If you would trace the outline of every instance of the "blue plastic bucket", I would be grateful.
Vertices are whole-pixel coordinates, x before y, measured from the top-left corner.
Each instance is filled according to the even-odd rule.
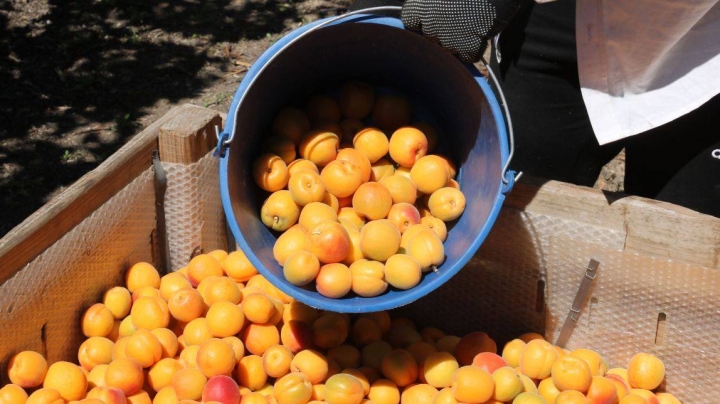
[[[474,66],[465,64],[418,34],[404,29],[400,19],[367,14],[322,20],[296,29],[273,44],[250,68],[235,94],[219,144],[221,197],[228,224],[239,246],[259,272],[283,292],[304,303],[323,310],[354,313],[392,309],[420,299],[449,280],[470,260],[491,230],[505,197],[513,186],[513,173],[506,171],[510,153],[505,123],[500,106],[487,81]],[[259,215],[260,207],[267,194],[256,185],[251,177],[250,166],[269,130],[271,120],[280,109],[306,99],[313,92],[339,85],[351,79],[358,79],[380,87],[393,89],[404,94],[430,114],[445,138],[446,151],[458,166],[458,181],[467,201],[466,211],[449,229],[445,245],[446,260],[436,271],[425,274],[420,284],[408,290],[389,289],[382,295],[368,298],[352,296],[337,299],[327,298],[312,290],[294,286],[284,279],[282,268],[275,260],[272,252],[277,236],[261,222]]]

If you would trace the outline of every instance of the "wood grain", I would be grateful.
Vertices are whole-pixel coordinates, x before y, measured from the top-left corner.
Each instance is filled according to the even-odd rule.
[[[189,164],[196,162],[214,148],[217,143],[216,126],[221,129],[222,121],[220,114],[216,111],[192,105],[182,105],[181,109],[182,119],[169,121],[160,126],[159,137],[159,146],[160,158],[163,162]]]
[[[184,109],[179,107],[172,110],[132,138],[129,142],[96,168],[79,179],[60,194],[42,207],[0,239],[0,283],[4,282],[75,226],[144,171],[150,167],[152,150],[158,149],[157,141],[160,128],[170,122],[182,121]]]
[[[625,233],[625,242],[624,251],[659,258],[685,262],[710,268],[720,269],[720,218],[702,214],[680,206],[640,197],[622,194],[606,193],[597,189],[573,185],[556,181],[546,181],[524,176],[507,197],[504,206],[538,214],[559,218]]]

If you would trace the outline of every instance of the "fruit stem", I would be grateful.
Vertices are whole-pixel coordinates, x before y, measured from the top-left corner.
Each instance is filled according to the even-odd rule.
[[[439,273],[438,269],[439,268],[435,265],[432,265],[431,267],[433,272],[437,273],[438,271]]]

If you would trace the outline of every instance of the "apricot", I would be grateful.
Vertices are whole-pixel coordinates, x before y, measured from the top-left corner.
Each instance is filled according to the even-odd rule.
[[[344,343],[349,333],[349,321],[346,320],[346,315],[342,315],[338,313],[329,312],[325,312],[312,323],[313,337],[314,344],[319,347],[328,349],[340,345]]]
[[[255,182],[262,189],[269,192],[274,192],[283,189],[287,184],[289,177],[287,166],[281,157],[274,154],[266,153],[256,158],[252,164],[252,175]]]
[[[320,271],[320,263],[317,257],[309,251],[303,250],[292,253],[283,264],[283,273],[286,279],[292,284],[298,286],[303,286],[313,281]]]
[[[492,397],[494,389],[494,383],[491,375],[486,370],[470,365],[460,367],[454,374],[451,388],[454,396],[458,401],[466,403],[483,403],[487,401]]]
[[[420,365],[420,374],[421,378],[424,377],[424,370],[422,365],[424,364],[426,358],[432,353],[438,352],[436,347],[432,344],[424,341],[416,341],[411,344],[406,348],[413,356],[418,364]],[[423,380],[426,382],[428,380]]]
[[[334,263],[338,263],[345,259],[348,253],[350,244],[349,234],[341,224],[337,222],[322,222],[308,228],[308,251],[315,255],[322,264]]]
[[[593,376],[589,387],[586,393],[586,396],[590,404],[611,404],[619,401],[617,389],[614,383],[608,379],[602,376]]]
[[[284,265],[289,256],[297,252],[307,250],[308,242],[307,234],[300,224],[296,224],[281,234],[278,238],[273,246],[273,255],[277,262],[282,266]],[[243,277],[245,282],[249,279],[247,277]]]
[[[402,235],[409,226],[420,223],[420,214],[417,208],[413,204],[403,202],[393,204],[387,216],[387,219],[394,223]]]
[[[513,404],[549,404],[549,402],[543,397],[536,393],[528,392],[522,392],[513,400]]]
[[[455,398],[453,394],[452,389],[448,387],[449,388],[444,388],[439,391],[433,400],[431,404],[458,404],[458,402]]]
[[[343,219],[347,220],[351,223],[355,225],[357,230],[361,229],[364,225],[366,221],[364,217],[356,212],[352,207],[342,207],[338,213],[338,220]]]
[[[352,290],[358,295],[364,297],[371,297],[380,295],[387,289],[388,283],[385,279],[385,266],[382,262],[369,260],[362,258],[352,263],[349,268],[351,272],[352,280]]]
[[[326,378],[328,371],[328,362],[327,357],[317,350],[307,349],[296,353],[291,362],[291,372],[301,372],[306,375],[312,384],[317,384],[323,382]]]
[[[431,385],[422,383],[423,384],[416,384],[405,388],[401,395],[401,404],[408,404],[413,403],[422,404],[433,404],[435,398],[439,393],[438,389]]]
[[[547,378],[543,379],[538,384],[538,393],[549,403],[554,403],[558,395],[560,395],[560,391],[557,387],[553,381],[551,376]]]
[[[245,386],[251,391],[256,391],[264,387],[267,381],[268,376],[265,372],[263,366],[262,357],[257,355],[247,355],[239,361],[235,369],[235,377],[240,386]]]
[[[411,178],[416,185],[418,190],[425,194],[431,194],[437,190],[445,186],[450,178],[450,176],[447,164],[442,158],[436,155],[427,155],[418,159],[412,167],[410,172]]]
[[[592,373],[587,363],[582,359],[572,356],[565,356],[555,361],[551,369],[551,374],[554,384],[560,391],[571,390],[576,390],[583,393],[587,391],[592,381]]]
[[[341,147],[352,147],[352,139],[354,138],[355,134],[365,128],[365,124],[361,121],[357,119],[353,118],[347,118],[340,121],[339,125],[341,133],[340,139],[341,141]]]
[[[430,326],[423,328],[420,332],[421,337],[423,341],[435,345],[438,339],[443,337],[447,334],[445,332],[436,327]]]
[[[296,157],[296,145],[294,141],[286,136],[278,135],[274,135],[264,141],[260,148],[261,152],[279,156],[286,164],[290,164]]]
[[[383,376],[396,384],[397,386],[402,387],[406,386],[412,383],[417,379],[419,370],[418,365],[412,355],[406,349],[394,349],[383,358],[381,364],[381,371]]]
[[[330,263],[322,266],[319,271],[315,280],[317,292],[326,297],[335,298],[339,298],[349,293],[352,288],[352,274],[349,268],[345,264],[339,263]]]
[[[307,376],[299,372],[294,372],[284,375],[275,381],[272,391],[273,397],[281,404],[304,404],[308,402],[312,394],[312,384]]]
[[[513,368],[506,366],[498,369],[491,374],[494,384],[493,398],[500,402],[510,402],[518,395],[523,392],[524,386],[523,382],[518,373]]]
[[[291,197],[296,204],[300,206],[304,206],[312,202],[321,202],[325,195],[326,190],[322,179],[319,174],[308,169],[302,169],[297,171],[289,178],[287,186]]]
[[[521,340],[516,338],[506,343],[502,351],[502,358],[508,365],[512,367],[516,367],[520,366],[520,356],[522,351],[525,347],[526,343]]]
[[[369,182],[372,171],[372,166],[370,161],[366,155],[362,152],[356,149],[352,148],[344,148],[339,151],[337,155],[336,160],[342,161],[346,161],[353,164],[360,170],[361,174],[362,182]]]
[[[649,390],[653,390],[659,386],[665,377],[665,367],[662,361],[658,358],[651,354],[641,352],[636,354],[631,358],[627,368],[627,377],[630,387]]]
[[[34,351],[27,350],[19,352],[11,357],[7,367],[7,373],[9,378],[12,383],[23,388],[33,388],[41,385],[48,370],[48,363],[44,356],[39,353]],[[95,337],[101,346],[99,351],[106,353],[98,356],[106,357],[111,360],[112,342],[102,337]],[[88,346],[87,339],[80,347],[79,352],[83,353],[83,348]],[[87,366],[82,366],[89,370]],[[97,355],[88,355],[92,357]],[[108,361],[101,361],[107,363]]]
[[[412,237],[418,233],[423,232],[434,232],[429,227],[421,223],[418,224],[410,225],[405,231],[402,235],[401,240],[400,247],[404,252],[407,248],[408,242]]]
[[[339,92],[338,103],[340,111],[346,117],[358,119],[362,119],[368,116],[372,111],[375,100],[375,92],[373,87],[367,83],[356,81],[350,81],[342,86]]]
[[[288,229],[296,223],[300,215],[300,208],[293,199],[289,190],[280,190],[273,193],[266,199],[261,208],[261,220],[266,226],[276,231],[284,231]]]
[[[447,227],[446,223],[442,220],[431,215],[420,218],[420,223],[423,224],[429,228],[437,235],[439,239],[443,242],[447,239]]]
[[[339,139],[338,135],[332,132],[320,130],[312,130],[302,137],[299,147],[300,156],[304,159],[309,160],[319,167],[323,167],[330,162],[336,159],[338,148],[339,150]]]
[[[407,290],[419,284],[422,277],[422,268],[420,262],[415,258],[409,255],[403,254],[394,254],[385,261],[385,280],[394,287],[403,290]]]
[[[389,131],[393,131],[402,126],[408,125],[411,118],[411,107],[408,99],[402,95],[390,94],[384,94],[377,97],[372,112],[372,118],[375,124],[381,129]]]
[[[358,166],[352,162],[345,160],[335,160],[328,163],[321,171],[321,177],[325,190],[339,198],[343,198],[351,196],[363,182],[363,174]]]
[[[317,175],[320,172],[317,166],[312,162],[306,159],[298,158],[293,161],[287,165],[289,176],[292,177],[296,173],[302,170],[308,170],[316,173]]]
[[[678,399],[672,394],[665,392],[659,392],[655,394],[659,404],[679,404],[681,403],[679,399]]]
[[[371,163],[375,163],[386,155],[389,149],[389,140],[385,134],[379,129],[372,127],[368,127],[356,133],[353,139],[353,147],[364,154]]]
[[[560,392],[556,398],[555,404],[588,404],[589,402],[583,393],[575,390],[566,390]]]
[[[549,377],[551,373],[553,365],[557,359],[558,355],[553,345],[542,339],[533,339],[527,343],[520,356],[520,366],[522,373],[533,379],[544,379]]]
[[[355,226],[351,223],[347,223],[347,220],[343,219],[339,219],[348,232],[350,242],[347,256],[343,259],[342,263],[349,266],[353,264],[356,261],[365,258],[360,248],[360,243],[361,235],[357,228],[348,229],[349,226]]]
[[[338,222],[338,210],[322,202],[313,202],[304,206],[300,212],[298,222],[305,231],[318,224],[324,222]]]
[[[310,122],[306,114],[300,109],[292,107],[287,107],[280,110],[274,118],[271,124],[271,130],[274,135],[289,137],[295,144],[298,144],[302,136],[310,130]]]
[[[365,317],[359,317],[354,322],[351,329],[351,340],[356,346],[363,347],[371,343],[379,341],[382,339],[382,332],[378,324],[369,318]],[[353,271],[352,266],[350,271]]]
[[[363,366],[369,367],[377,371],[381,371],[381,364],[384,357],[394,349],[386,340],[379,340],[370,343],[361,349],[361,362]]]
[[[495,370],[506,366],[510,366],[502,357],[493,352],[484,351],[486,352],[480,352],[476,354],[472,361],[472,365],[480,367],[486,369],[489,373],[493,374]]]
[[[313,340],[313,334],[311,325],[307,322],[293,319],[294,320],[284,321],[280,333],[282,345],[288,348],[294,354],[304,349],[311,349],[315,348]]]
[[[246,325],[242,333],[241,339],[247,350],[254,355],[261,356],[268,347],[280,343],[280,336],[279,331],[275,325],[271,324],[261,324],[251,323]]]
[[[245,297],[240,307],[246,319],[254,323],[261,324],[268,323],[275,313],[276,309],[275,305],[271,297],[264,293],[254,293]]]
[[[209,378],[202,391],[201,400],[205,403],[214,401],[223,404],[239,404],[240,400],[240,396],[239,387],[236,381],[231,377],[224,375],[218,375]]]
[[[383,178],[379,182],[387,188],[391,195],[394,204],[401,203],[405,203],[414,204],[417,197],[417,187],[411,179],[397,173]]]
[[[364,256],[370,259],[378,261],[384,261],[397,252],[400,245],[401,238],[401,234],[396,225],[391,221],[387,219],[380,219],[378,220],[373,220],[364,225],[360,233],[360,241],[359,246]]]
[[[287,323],[288,321],[292,320],[296,320],[304,322],[310,324],[319,317],[319,312],[318,310],[303,303],[299,301],[292,301],[292,302],[285,304],[285,309],[283,313],[283,321]]]
[[[367,182],[359,186],[352,198],[352,207],[358,214],[363,216],[370,220],[376,220],[385,218],[389,212],[393,204],[392,197],[389,190],[383,185],[377,182]]]
[[[394,174],[396,170],[394,164],[385,158],[381,158],[371,164],[371,172],[370,181],[378,182],[385,178]]]
[[[325,387],[324,398],[326,403],[331,404],[359,404],[362,400],[364,396],[364,389],[359,379],[352,375],[343,373],[339,373],[330,377],[325,383]]]
[[[276,378],[280,378],[290,372],[290,366],[292,359],[294,356],[290,349],[286,345],[278,344],[270,347],[263,353],[262,358],[263,369],[268,376]]]
[[[435,271],[445,261],[444,247],[442,242],[434,232],[430,231],[428,232],[419,232],[408,239],[405,249],[407,254],[417,260],[420,264],[422,271],[426,272],[431,270]]]
[[[457,219],[465,211],[466,201],[464,194],[458,189],[450,187],[444,187],[437,190],[431,194],[428,200],[428,207],[432,215],[446,222],[447,222]]]
[[[336,123],[340,121],[341,113],[337,101],[333,98],[324,94],[313,94],[307,101],[304,110],[310,121],[311,125],[315,125],[327,122]]]
[[[460,364],[464,366],[472,364],[475,358],[479,353],[484,352],[496,353],[497,347],[495,342],[487,333],[478,331],[469,333],[462,337],[455,349],[455,354],[457,357]],[[488,369],[491,374],[493,372]]]
[[[454,373],[460,367],[457,360],[452,354],[445,352],[432,352],[424,359],[423,366],[424,378],[428,384],[436,388],[441,388],[450,387],[452,384]]]
[[[628,395],[630,391],[630,387],[626,380],[620,376],[616,374],[606,374],[604,377],[614,385],[617,393],[617,397],[620,401],[624,396]]]
[[[396,384],[390,380],[386,379],[379,379],[371,383],[370,390],[367,396],[369,399],[378,404],[395,404],[400,403],[400,390]]]
[[[428,144],[426,136],[421,131],[413,127],[407,126],[397,129],[391,136],[389,142],[389,154],[392,160],[404,167],[412,167],[418,159],[427,154]]]

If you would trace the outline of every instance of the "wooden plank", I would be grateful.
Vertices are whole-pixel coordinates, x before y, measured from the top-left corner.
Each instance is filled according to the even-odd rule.
[[[611,229],[625,234],[625,251],[663,259],[670,259],[710,268],[720,269],[720,219],[699,213],[677,205],[629,195],[609,193],[596,189],[554,181],[544,181],[523,176],[506,199],[505,206],[525,211],[598,227]]]
[[[182,121],[184,108],[175,108],[135,136],[125,145],[95,169],[82,177],[8,233],[0,241],[0,284],[4,282],[75,226],[144,171],[150,167],[152,150],[157,149],[157,139],[161,127],[171,121]]]
[[[636,197],[632,197],[619,201],[624,205],[627,234],[624,251],[677,261],[687,262],[705,267],[720,269],[720,219],[693,211],[676,205]]]
[[[187,164],[194,163],[204,156],[217,145],[216,125],[221,130],[222,121],[220,114],[216,111],[188,104],[181,107],[182,120],[170,120],[160,127],[159,138],[159,145],[160,159],[164,162]]]
[[[622,208],[614,203],[619,196],[605,193],[596,189],[555,181],[546,181],[527,176],[523,176],[506,198],[505,206],[547,215],[585,223],[598,227],[606,228],[616,231],[624,231],[625,220]]]

